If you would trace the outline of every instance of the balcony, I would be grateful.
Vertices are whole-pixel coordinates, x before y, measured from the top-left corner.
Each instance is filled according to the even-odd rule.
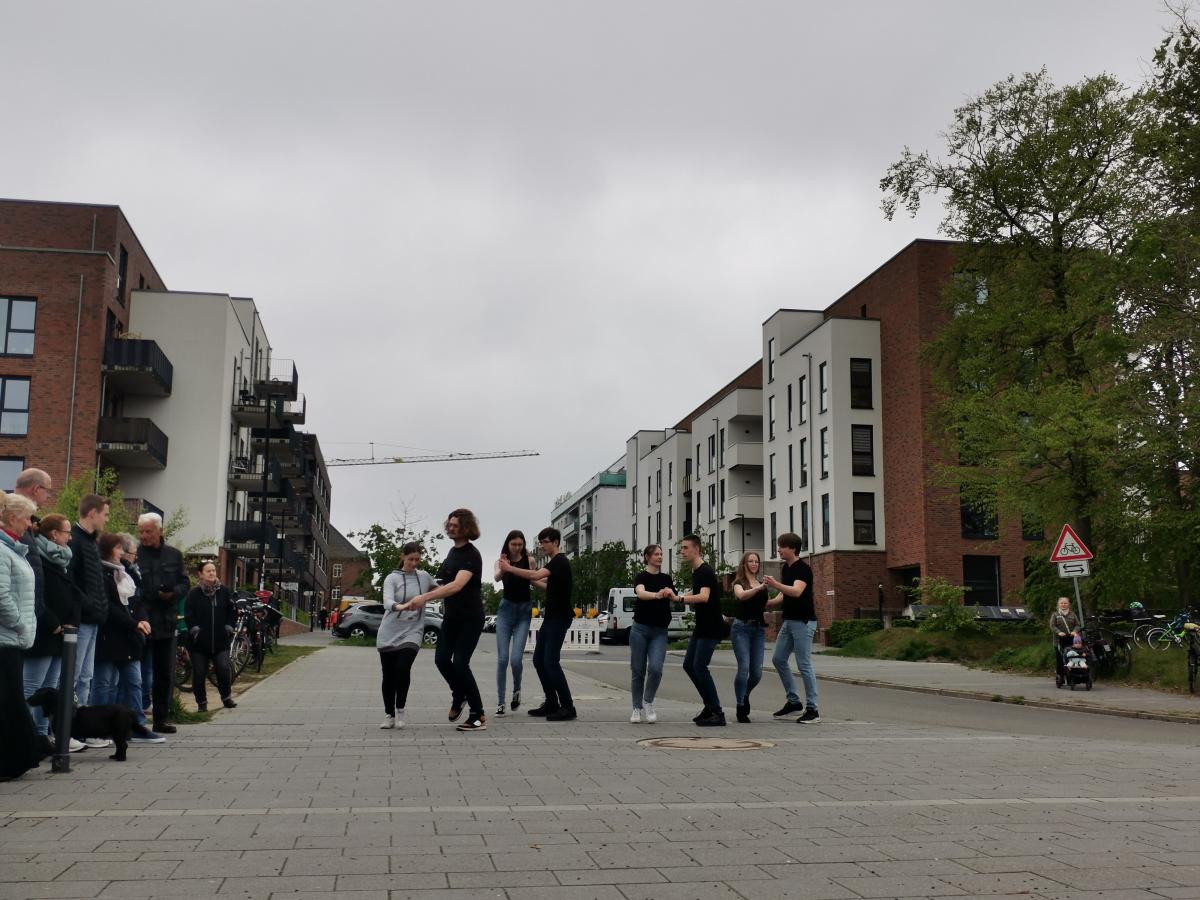
[[[294,399],[286,400],[275,398],[270,401],[268,414],[268,404],[249,395],[242,395],[232,404],[232,418],[237,424],[259,429],[267,428],[268,421],[272,429],[285,425],[304,425],[306,414],[306,400],[303,394]]]
[[[263,459],[259,457],[251,459],[244,457],[236,457],[231,460],[228,475],[228,485],[232,490],[262,494],[264,478]],[[268,494],[279,492],[282,479],[280,464],[273,458],[267,468],[266,490]]]
[[[97,437],[97,450],[104,462],[115,467],[162,469],[166,467],[168,454],[168,437],[147,418],[101,417]]]
[[[756,467],[761,468],[763,464],[763,446],[761,442],[740,441],[727,447],[724,452],[725,463],[728,468],[743,467]]]
[[[681,480],[680,485],[681,491],[684,496],[690,496],[692,489],[692,476],[690,473],[684,475]]]
[[[578,519],[567,524],[562,530],[561,534],[564,539],[574,535],[578,529]]]
[[[264,523],[259,521],[241,520],[226,520],[223,546],[244,558],[256,559],[264,539]],[[282,542],[274,526],[268,522],[265,526],[266,557],[279,556]]]
[[[115,338],[106,342],[102,370],[109,384],[125,394],[157,396],[163,397],[171,395],[173,379],[173,365],[154,340],[126,338]]]
[[[724,504],[724,517],[727,521],[740,518],[762,520],[764,516],[764,499],[761,493],[757,494],[743,493],[727,497]]]
[[[591,513],[585,513],[579,517],[578,523],[580,528],[589,528],[592,524],[593,518]]]
[[[293,401],[298,398],[298,373],[293,360],[270,358],[265,370],[255,380],[255,396],[259,398],[280,398]]]

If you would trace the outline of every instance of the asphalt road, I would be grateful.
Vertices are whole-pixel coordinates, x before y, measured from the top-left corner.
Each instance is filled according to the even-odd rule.
[[[953,698],[906,691],[819,681],[821,716],[827,720],[942,727],[1014,735],[1060,737],[1067,734],[1083,740],[1100,740],[1143,745],[1167,744],[1200,748],[1200,726],[1038,708]],[[564,667],[627,693],[629,689],[628,647],[603,645],[598,653],[564,653]],[[753,721],[766,721],[785,699],[767,654],[762,683],[751,696]],[[699,702],[697,693],[682,668],[682,655],[668,655],[659,695],[665,699]],[[712,672],[732,723],[734,667],[713,665]],[[490,672],[494,659],[482,641],[479,655],[490,661],[476,668],[477,673]],[[820,656],[815,661],[819,679]],[[791,723],[780,723],[780,727],[791,727]]]

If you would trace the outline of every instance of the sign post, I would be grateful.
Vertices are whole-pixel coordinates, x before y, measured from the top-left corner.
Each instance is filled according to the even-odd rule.
[[[1053,550],[1050,561],[1058,564],[1059,577],[1071,578],[1073,582],[1078,616],[1081,628],[1084,620],[1079,588],[1079,578],[1090,576],[1090,561],[1094,558],[1092,553],[1079,538],[1069,524],[1065,523]]]

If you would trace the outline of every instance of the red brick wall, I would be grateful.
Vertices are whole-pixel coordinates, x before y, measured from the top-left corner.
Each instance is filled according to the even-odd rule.
[[[45,468],[59,486],[69,473],[77,475],[95,467],[97,426],[101,413],[101,375],[107,311],[111,309],[123,331],[128,323],[128,292],[143,278],[147,287],[163,289],[162,281],[118,207],[7,201],[0,201],[0,247],[0,295],[31,297],[38,301],[33,358],[0,357],[0,374],[31,377],[29,434],[23,437],[0,437],[0,456],[23,457],[28,465]],[[123,243],[129,255],[123,305],[116,300],[119,249]],[[70,407],[77,327],[80,339],[74,410]],[[17,249],[30,247],[84,252],[41,252]],[[74,424],[69,463],[67,457],[68,434]],[[94,223],[96,252],[91,252]],[[82,314],[79,306],[82,281]]]

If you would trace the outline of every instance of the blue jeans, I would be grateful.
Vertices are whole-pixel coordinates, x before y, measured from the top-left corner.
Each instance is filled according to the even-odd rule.
[[[661,681],[669,637],[667,628],[634,623],[631,627],[629,635],[630,657],[632,673],[631,685],[632,705],[634,709],[643,709],[643,703],[652,704]]]
[[[514,696],[520,692],[523,672],[523,655],[531,624],[532,601],[521,603],[511,602],[507,599],[502,599],[495,621],[497,648],[497,685],[499,705],[505,705],[507,671],[511,660]]]
[[[566,677],[560,662],[561,648],[572,623],[572,619],[559,619],[544,619],[536,634],[536,643],[533,658],[534,666],[542,686],[546,704],[550,708],[573,708],[573,703]]]
[[[721,705],[716,686],[709,669],[709,664],[716,648],[721,643],[719,639],[700,638],[693,636],[689,642],[684,660],[683,667],[696,688],[707,709],[712,712],[721,712]]]
[[[99,662],[95,664],[95,675],[90,705],[120,704],[134,712],[137,724],[144,726],[146,719],[142,705],[141,660],[130,660],[118,662]]]
[[[751,623],[735,620],[731,630],[731,641],[737,664],[737,672],[735,678],[735,701],[740,706],[748,705],[750,693],[761,682],[765,643],[765,629],[761,623]]]
[[[812,641],[817,629],[817,621],[803,622],[796,620],[784,620],[777,638],[772,661],[778,673],[790,703],[800,703],[790,665],[790,657],[794,653],[797,668],[800,672],[804,685],[806,705],[818,709],[819,703],[817,684],[811,661]]]
[[[38,657],[25,657],[23,661],[23,672],[24,690],[26,699],[42,687],[58,688],[61,669],[61,657],[40,656]],[[33,707],[31,711],[37,731],[40,735],[48,735],[49,724],[41,709]]]
[[[92,686],[95,664],[95,651],[99,626],[94,624],[80,624],[78,631],[75,682],[75,698],[79,705],[89,705],[91,698]]]

